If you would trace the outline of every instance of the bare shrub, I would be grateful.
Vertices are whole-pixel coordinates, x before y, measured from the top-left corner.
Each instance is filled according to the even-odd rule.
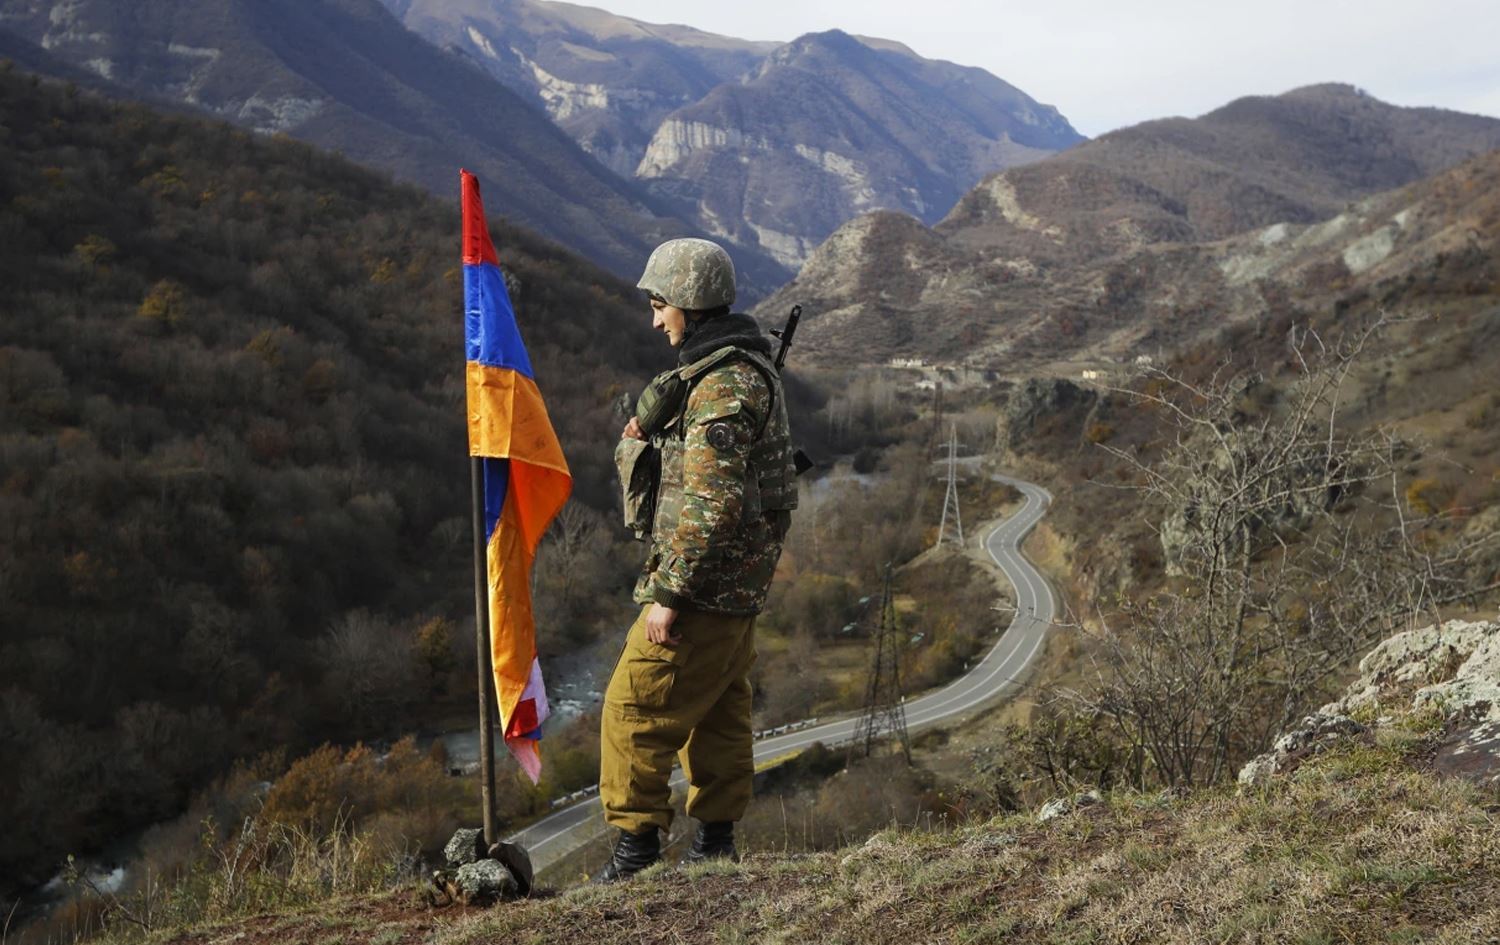
[[[1469,592],[1460,576],[1473,544],[1434,542],[1427,522],[1411,519],[1401,487],[1407,445],[1386,429],[1346,430],[1341,424],[1342,388],[1372,334],[1368,331],[1343,344],[1327,345],[1309,332],[1291,350],[1291,382],[1272,384],[1264,373],[1223,365],[1204,383],[1156,370],[1146,389],[1116,391],[1153,409],[1168,425],[1162,448],[1154,458],[1100,443],[1127,467],[1159,536],[1171,578],[1164,589],[1143,600],[1124,600],[1099,634],[1091,684],[1070,694],[1079,709],[1108,723],[1150,762],[1147,775],[1171,785],[1218,782],[1241,760],[1258,751],[1331,689],[1334,677],[1377,640]]]
[[[445,840],[461,813],[472,804],[472,784],[448,776],[440,758],[420,752],[409,736],[397,742],[384,756],[364,744],[344,750],[328,744],[295,761],[269,788],[257,818],[270,822],[290,825],[320,835],[334,830],[341,820],[351,820],[356,827],[365,827],[377,814],[386,818],[386,830],[396,845],[434,851]],[[403,828],[393,833],[392,824]]]
[[[196,799],[187,813],[173,823],[154,828],[146,838],[142,858],[120,891],[99,883],[87,869],[70,867],[66,874],[78,894],[40,927],[48,939],[75,940],[102,934],[110,941],[134,941],[158,929],[177,928],[255,913],[300,908],[334,896],[375,892],[414,878],[418,851],[435,851],[459,821],[458,810],[473,809],[472,788],[446,777],[441,764],[416,750],[414,742],[406,738],[383,757],[361,746],[346,752],[326,747],[298,761],[271,787],[262,804],[258,774],[243,765]]]
[[[817,650],[819,640],[809,631],[796,631],[790,637],[787,650],[755,668],[754,688],[758,705],[756,716],[757,724],[763,727],[777,726],[788,722],[814,717],[838,695],[837,689],[819,665]]]
[[[834,849],[861,841],[875,832],[892,827],[936,826],[947,812],[938,778],[929,770],[908,765],[899,754],[879,754],[840,768],[843,751],[818,745],[786,765],[785,769],[769,773],[767,785],[757,788],[757,794],[739,827],[744,848],[757,850],[806,851]]]

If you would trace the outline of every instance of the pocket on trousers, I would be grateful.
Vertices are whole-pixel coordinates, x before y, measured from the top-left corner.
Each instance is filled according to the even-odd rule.
[[[629,654],[627,667],[630,686],[628,704],[643,710],[662,710],[670,706],[672,692],[680,673],[684,672],[688,655],[686,642],[670,647],[644,642]]]

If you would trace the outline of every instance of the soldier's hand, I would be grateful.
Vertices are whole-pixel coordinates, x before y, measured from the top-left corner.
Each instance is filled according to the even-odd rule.
[[[674,646],[681,642],[681,636],[672,631],[671,627],[678,614],[678,610],[663,605],[659,603],[654,603],[647,615],[646,624],[646,636],[649,641],[657,645]]]
[[[632,416],[622,431],[622,438],[631,438],[639,440],[645,440],[646,438],[637,417]]]

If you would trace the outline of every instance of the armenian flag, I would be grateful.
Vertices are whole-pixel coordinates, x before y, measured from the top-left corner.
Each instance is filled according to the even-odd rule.
[[[463,260],[467,357],[466,378],[469,452],[482,460],[483,520],[486,542],[490,635],[495,687],[505,743],[534,784],[540,778],[539,727],[550,711],[537,653],[530,587],[530,571],[542,535],[571,493],[572,479],[535,380],[484,215],[478,179],[461,170]]]

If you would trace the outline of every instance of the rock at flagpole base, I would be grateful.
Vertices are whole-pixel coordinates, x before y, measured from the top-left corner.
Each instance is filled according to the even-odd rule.
[[[529,856],[522,846],[503,841],[485,849],[482,829],[464,828],[457,831],[443,849],[448,868],[433,873],[433,886],[448,901],[473,906],[485,906],[497,902],[529,895],[533,887],[534,875]]]
[[[534,886],[534,872],[528,852],[518,844],[502,841],[490,847],[488,851],[489,858],[504,864],[518,884],[518,895],[529,896]]]

